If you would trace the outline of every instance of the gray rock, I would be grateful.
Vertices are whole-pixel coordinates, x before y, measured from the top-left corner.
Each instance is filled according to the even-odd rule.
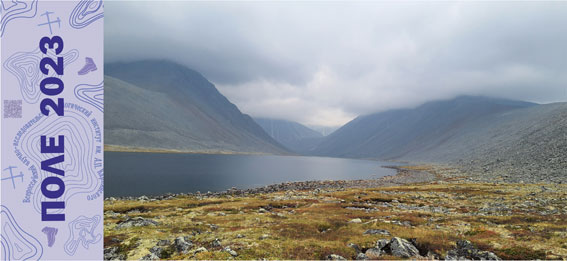
[[[203,252],[207,252],[208,250],[204,247],[200,247],[198,248],[194,251],[195,255],[197,253]]]
[[[446,255],[445,260],[463,260],[467,259],[478,260],[502,260],[493,253],[488,251],[483,251],[476,248],[470,241],[466,240],[459,240],[456,244],[456,248],[447,252],[447,257]]]
[[[229,247],[228,246],[223,249],[223,250],[227,252],[232,256],[234,257],[238,256],[237,252],[233,250]]]
[[[124,260],[126,259],[126,255],[122,253],[119,253],[119,247],[117,246],[113,246],[115,247],[109,247],[104,249],[104,260]]]
[[[149,254],[141,258],[140,260],[160,260],[160,259],[156,254],[152,253]]]
[[[330,255],[329,254],[326,258],[326,260],[345,260],[347,259],[339,255],[333,254]]]
[[[376,248],[377,248],[381,250],[387,245],[388,245],[389,241],[390,240],[384,239],[380,239],[378,240],[377,240],[376,244]]]
[[[365,255],[366,255],[368,259],[374,260],[379,258],[382,254],[382,251],[380,249],[376,248],[368,248],[370,249],[366,250]]]
[[[417,248],[410,242],[407,240],[397,237],[393,237],[386,247],[388,253],[394,256],[400,257],[404,258],[415,257],[419,256],[419,252]]]
[[[140,217],[129,218],[129,216],[127,219],[123,221],[119,221],[117,224],[116,229],[120,229],[133,227],[150,226],[156,226],[160,224],[158,222],[153,220]]]
[[[215,240],[213,240],[212,244],[211,242],[212,247],[221,247],[221,242],[217,237]]]
[[[369,259],[368,256],[367,256],[363,253],[358,253],[356,257],[356,260],[367,260]]]
[[[187,253],[188,250],[193,247],[193,245],[191,241],[186,241],[184,237],[177,237],[174,241],[174,246],[177,251],[183,253]]]
[[[363,234],[376,235],[374,234],[385,235],[390,235],[390,232],[386,230],[382,229],[370,229],[366,230]]]
[[[166,252],[164,248],[156,246],[153,247],[149,249],[150,253],[154,254],[159,258],[164,258],[165,256],[165,252]]]
[[[159,240],[156,245],[159,246],[166,246],[170,244],[171,242],[168,240]]]

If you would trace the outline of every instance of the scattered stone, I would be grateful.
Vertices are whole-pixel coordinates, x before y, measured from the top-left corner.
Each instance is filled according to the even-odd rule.
[[[394,256],[400,257],[404,258],[415,257],[419,256],[419,252],[417,248],[410,242],[407,240],[397,237],[393,237],[386,247],[385,248],[388,253]]]
[[[218,228],[218,226],[213,224],[209,224],[209,226],[211,229],[212,230],[217,230]]]
[[[127,218],[127,219],[123,221],[119,221],[117,224],[116,229],[120,229],[133,227],[152,226],[156,226],[160,224],[156,221],[149,219],[148,219],[141,217]]]
[[[376,235],[374,234],[385,235],[390,235],[390,232],[386,230],[382,229],[370,229],[366,230],[363,234]]]
[[[359,218],[354,218],[356,219],[352,219],[347,223],[362,223],[362,220]]]
[[[245,236],[246,235],[238,234],[237,233],[236,238],[244,238]]]
[[[263,240],[269,238],[269,235],[268,234],[264,234],[258,238],[261,240]]]
[[[369,259],[368,256],[367,256],[363,253],[358,253],[356,257],[356,260],[367,260]]]
[[[488,251],[483,251],[476,248],[470,241],[466,240],[459,240],[456,244],[456,248],[447,252],[447,257],[446,255],[445,260],[462,260],[466,259],[481,260],[502,260],[493,253]]]
[[[231,256],[235,257],[238,256],[237,252],[233,250],[229,247],[228,246],[224,248],[224,251],[228,252]]]
[[[119,253],[119,247],[117,246],[112,246],[114,247],[109,247],[104,249],[104,260],[124,260],[126,259],[126,255],[122,253]]]
[[[258,213],[268,213],[268,211],[267,210],[263,208],[259,208]]]
[[[188,241],[186,241],[184,237],[177,237],[174,241],[174,246],[177,251],[183,253],[187,253],[188,250],[193,247],[193,246],[192,242]]]
[[[377,240],[376,244],[376,248],[380,249],[380,250],[384,248],[387,244],[388,246],[389,240],[385,239],[380,239],[378,240]]]
[[[208,250],[204,247],[200,247],[198,248],[194,251],[195,255],[197,253],[203,252],[207,252]]]
[[[149,249],[150,253],[155,255],[158,259],[164,258],[166,253],[165,249],[157,246],[155,246]],[[155,260],[153,259],[145,259],[148,260]]]
[[[221,247],[221,243],[219,239],[217,238],[214,240],[213,240],[212,244],[211,242],[212,247]]]
[[[368,259],[375,260],[379,258],[381,256],[382,252],[380,249],[376,248],[368,248],[370,249],[366,250],[365,255],[366,255]]]
[[[347,259],[339,255],[333,254],[330,255],[329,254],[326,258],[326,260],[345,260]]]
[[[160,260],[160,259],[156,254],[152,253],[149,254],[141,258],[140,260]]]
[[[112,217],[118,217],[119,215],[119,213],[117,213],[111,210],[104,212],[105,215]]]
[[[156,245],[159,246],[166,246],[170,244],[170,241],[168,240],[159,240]]]

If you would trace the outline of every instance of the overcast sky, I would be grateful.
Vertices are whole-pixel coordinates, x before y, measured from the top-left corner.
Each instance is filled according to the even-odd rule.
[[[436,2],[220,2],[213,3],[193,2],[119,2],[105,1],[105,62],[161,58],[173,60],[200,72],[245,113],[255,116],[288,119],[311,125],[335,126],[343,124],[357,116],[394,108],[413,106],[431,100],[449,98],[459,95],[487,95],[545,103],[567,100],[567,2],[468,2],[464,3]]]

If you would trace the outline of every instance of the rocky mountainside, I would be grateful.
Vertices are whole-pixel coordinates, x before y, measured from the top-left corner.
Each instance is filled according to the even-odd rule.
[[[176,150],[198,152],[253,152],[283,154],[288,153],[286,149],[273,139],[249,116],[240,112],[238,108],[219,93],[215,86],[197,72],[177,64],[166,61],[151,60],[128,63],[105,64],[105,144],[134,148]]]
[[[344,157],[389,159],[416,162],[433,162],[454,163],[472,172],[490,177],[496,174],[515,181],[564,181],[567,173],[567,103],[540,105],[530,103],[483,97],[462,96],[452,100],[431,102],[415,108],[395,110],[359,117],[339,129],[319,144],[315,151],[317,155]]]
[[[255,121],[274,139],[289,149],[296,152],[306,154],[310,153],[323,138],[322,134],[303,125],[296,122],[283,120],[264,118],[255,118]]]

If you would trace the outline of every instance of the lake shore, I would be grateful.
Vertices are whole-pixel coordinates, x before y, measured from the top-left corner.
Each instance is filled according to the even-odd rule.
[[[271,153],[251,152],[232,151],[224,150],[182,150],[168,149],[158,148],[136,147],[127,146],[104,144],[104,151],[113,152],[127,152],[150,153],[168,153],[191,154],[210,154],[233,155],[272,155]]]
[[[567,259],[567,184],[514,184],[499,182],[489,183],[473,182],[457,170],[442,166],[397,167],[398,175],[373,180],[292,182],[248,190],[233,189],[216,193],[169,194],[157,197],[111,198],[105,200],[105,259],[121,258],[127,259],[328,259],[343,257],[349,259],[448,258],[490,258],[496,256],[503,259]],[[405,245],[408,252],[403,253],[396,250],[399,244]]]

